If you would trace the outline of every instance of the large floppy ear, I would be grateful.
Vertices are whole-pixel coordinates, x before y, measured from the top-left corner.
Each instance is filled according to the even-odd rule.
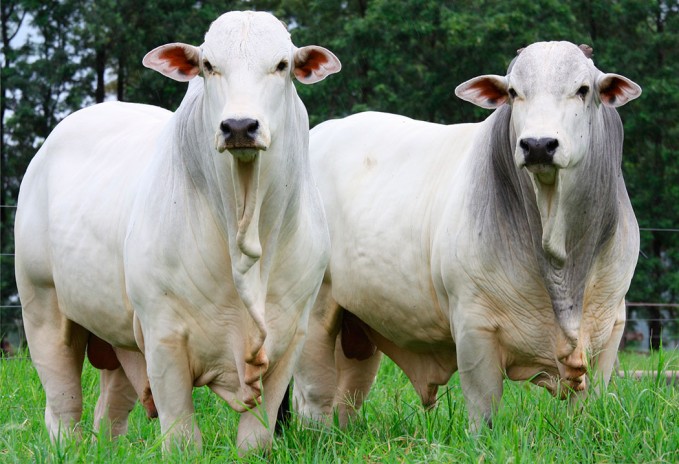
[[[200,48],[181,43],[172,43],[160,46],[147,53],[143,59],[143,65],[177,81],[184,82],[191,80],[200,73]]]
[[[597,88],[601,101],[605,106],[614,107],[619,107],[640,96],[642,91],[640,86],[626,77],[620,75],[608,73],[609,74],[602,74],[597,78],[596,83]]]
[[[494,109],[504,104],[508,101],[507,82],[507,78],[502,76],[494,75],[483,75],[469,80],[457,86],[454,93],[460,98],[483,108],[490,109]]]
[[[341,64],[338,58],[330,51],[322,47],[312,45],[296,49],[294,56],[294,67],[293,72],[299,82],[306,84],[312,84],[322,80],[329,75],[339,72],[341,69]]]

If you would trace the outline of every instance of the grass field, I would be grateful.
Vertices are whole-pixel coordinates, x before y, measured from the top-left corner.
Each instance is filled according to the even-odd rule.
[[[615,377],[603,397],[587,399],[581,409],[570,410],[567,403],[553,399],[545,390],[524,383],[506,382],[502,406],[492,427],[473,439],[466,431],[466,412],[457,374],[440,393],[439,404],[433,411],[424,412],[408,380],[392,362],[384,360],[374,387],[357,420],[344,430],[334,427],[306,427],[295,421],[277,438],[269,454],[257,453],[239,458],[234,446],[238,415],[206,388],[194,389],[197,417],[203,436],[203,452],[185,451],[162,456],[159,421],[149,421],[138,404],[132,412],[128,435],[115,441],[97,437],[92,431],[92,416],[98,390],[97,371],[87,364],[83,377],[85,404],[82,427],[84,439],[80,442],[72,441],[59,448],[50,444],[43,420],[44,393],[29,358],[0,359],[0,462],[74,463],[203,462],[217,463],[239,461],[246,462],[323,463],[327,462],[358,463],[429,462],[512,463],[675,463],[679,462],[679,386],[667,385],[664,378],[648,377],[640,381]],[[620,356],[622,370],[652,370],[679,369],[679,353],[666,351],[651,357],[625,353]]]

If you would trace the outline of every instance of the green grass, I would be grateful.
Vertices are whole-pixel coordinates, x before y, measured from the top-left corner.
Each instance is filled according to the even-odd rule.
[[[663,378],[647,377],[640,381],[615,377],[604,396],[586,399],[581,408],[571,409],[566,402],[553,399],[545,390],[524,383],[506,382],[502,406],[494,420],[494,427],[473,438],[467,434],[466,411],[457,374],[441,392],[438,406],[433,411],[424,412],[407,378],[392,362],[385,360],[369,398],[354,422],[345,431],[336,427],[304,426],[295,420],[275,442],[269,454],[256,453],[243,458],[242,462],[323,463],[327,462],[360,463],[424,462],[515,463],[553,462],[582,463],[679,463],[679,386],[668,386]],[[82,426],[83,441],[72,441],[59,448],[50,443],[43,421],[44,393],[29,359],[0,360],[0,462],[59,462],[69,463],[92,462],[229,462],[240,460],[234,445],[238,416],[206,388],[194,389],[197,417],[203,436],[203,452],[174,452],[162,458],[159,421],[148,421],[139,405],[131,412],[129,433],[115,441],[97,438],[91,427],[98,386],[98,373],[87,364],[83,377],[85,404]],[[621,370],[662,370],[679,368],[679,353],[665,351],[650,357],[627,353],[620,354]]]

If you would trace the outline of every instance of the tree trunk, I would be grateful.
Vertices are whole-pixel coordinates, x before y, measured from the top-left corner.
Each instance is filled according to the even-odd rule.
[[[117,101],[124,101],[124,93],[126,78],[125,74],[126,72],[125,62],[126,64],[125,56],[121,55],[118,60],[118,68],[117,91]]]
[[[96,74],[97,78],[97,83],[95,93],[95,99],[96,103],[102,103],[105,98],[105,78],[106,56],[105,50],[102,48],[97,48],[96,52],[95,67]]]
[[[661,346],[662,328],[661,313],[659,309],[655,308],[649,308],[648,314],[649,316],[648,326],[649,330],[649,350],[659,350]]]

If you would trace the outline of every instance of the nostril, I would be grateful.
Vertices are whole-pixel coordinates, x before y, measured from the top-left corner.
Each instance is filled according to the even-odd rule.
[[[534,138],[528,137],[520,140],[519,145],[523,152],[525,164],[529,166],[532,165],[548,165],[553,164],[555,155],[559,144],[558,140],[554,138]]]
[[[253,121],[247,125],[247,131],[249,135],[254,136],[258,129],[259,128],[259,124],[257,120],[255,120]]]
[[[231,118],[222,121],[220,124],[220,129],[226,137],[233,137],[237,138],[252,139],[256,138],[259,127],[259,123],[258,120],[249,118],[237,119]]]
[[[224,146],[229,149],[257,148],[261,145],[258,143],[260,126],[258,119],[248,118],[229,118],[223,120],[219,125],[223,138]]]
[[[522,139],[519,143],[520,147],[524,152],[528,152],[530,148],[528,143],[524,140]]]
[[[231,127],[228,121],[222,121],[220,125],[220,130],[226,135],[227,135],[231,133]]]

